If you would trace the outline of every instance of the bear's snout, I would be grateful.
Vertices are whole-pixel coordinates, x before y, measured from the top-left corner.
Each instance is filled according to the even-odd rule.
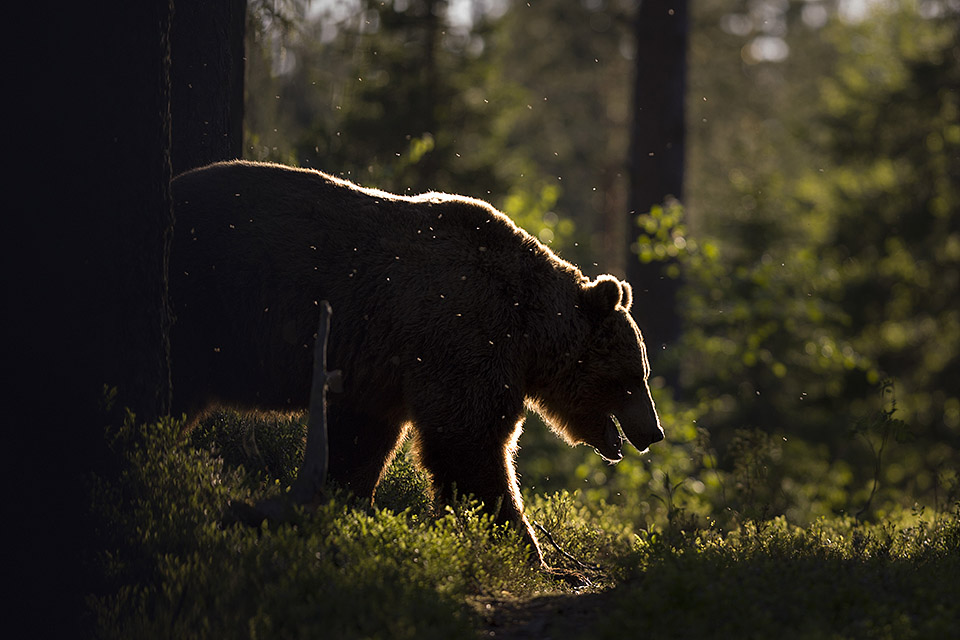
[[[630,394],[630,400],[616,411],[615,415],[626,439],[641,452],[651,445],[664,439],[664,434],[651,396],[648,388],[640,388]]]
[[[613,416],[609,415],[605,417],[603,437],[603,445],[596,447],[597,452],[606,460],[612,463],[619,462],[622,458],[622,444],[624,440]]]

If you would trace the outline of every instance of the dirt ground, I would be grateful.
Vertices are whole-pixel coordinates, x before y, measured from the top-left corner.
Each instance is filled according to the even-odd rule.
[[[530,639],[545,640],[587,636],[612,595],[611,591],[595,593],[546,595],[524,600],[507,597],[501,598],[476,598],[471,603],[484,622],[480,630],[480,637],[513,640]]]

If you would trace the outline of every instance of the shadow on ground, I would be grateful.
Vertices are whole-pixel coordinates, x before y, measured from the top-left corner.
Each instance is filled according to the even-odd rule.
[[[613,591],[594,593],[545,595],[530,599],[508,598],[501,599],[486,597],[474,599],[471,603],[483,622],[480,628],[480,637],[513,640],[536,638],[543,640],[589,636],[599,617],[608,606],[614,595]]]

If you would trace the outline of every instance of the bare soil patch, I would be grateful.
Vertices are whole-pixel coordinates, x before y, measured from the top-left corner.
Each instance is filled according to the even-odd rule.
[[[500,598],[483,597],[473,599],[471,603],[483,621],[480,631],[480,637],[513,640],[536,638],[540,640],[575,638],[588,634],[613,596],[613,591],[562,594],[544,595],[526,599],[508,597]]]

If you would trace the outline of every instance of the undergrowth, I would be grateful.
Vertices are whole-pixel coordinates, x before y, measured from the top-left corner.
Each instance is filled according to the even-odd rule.
[[[332,486],[322,507],[298,511],[288,524],[253,527],[228,523],[231,502],[250,503],[287,490],[302,452],[303,429],[298,419],[217,414],[185,439],[180,422],[167,420],[144,427],[132,419],[109,435],[122,471],[112,482],[94,478],[91,491],[94,520],[99,526],[100,551],[90,559],[99,578],[89,597],[88,632],[102,638],[254,638],[323,637],[346,638],[474,638],[481,622],[467,603],[474,597],[522,599],[545,593],[574,593],[574,588],[538,572],[515,529],[498,525],[468,498],[438,511],[430,501],[427,479],[403,453],[393,462],[371,506]],[[676,482],[665,476],[659,492],[632,495],[616,504],[568,491],[526,495],[528,517],[541,529],[541,544],[550,564],[579,570],[593,582],[587,590],[613,590],[613,605],[600,614],[588,637],[621,637],[627,628],[652,638],[695,637],[880,638],[947,637],[960,621],[956,576],[960,571],[960,505],[935,513],[909,512],[868,524],[851,517],[822,518],[800,529],[783,517],[759,518],[746,508],[719,521],[676,501]],[[656,512],[636,505],[658,501]]]
[[[473,626],[463,602],[471,594],[532,593],[552,586],[528,561],[526,549],[514,529],[496,524],[474,503],[465,500],[436,515],[426,514],[424,492],[410,509],[398,511],[380,505],[366,506],[343,492],[332,490],[329,502],[316,509],[299,511],[292,523],[257,528],[223,524],[231,501],[252,502],[285,489],[275,476],[288,477],[296,470],[268,467],[262,453],[243,458],[240,447],[226,454],[236,466],[217,453],[221,444],[238,442],[237,429],[256,428],[261,435],[283,432],[272,422],[252,427],[242,419],[219,419],[196,434],[194,443],[183,442],[180,425],[172,420],[140,428],[130,421],[112,438],[124,466],[116,483],[95,482],[92,500],[104,550],[93,560],[103,582],[90,598],[91,627],[98,637],[136,638],[319,637],[356,638],[472,638]],[[415,469],[400,460],[385,482],[385,497],[394,499]],[[285,453],[271,459],[295,459]]]
[[[884,638],[893,639],[954,637],[960,621],[960,588],[956,579],[960,565],[960,505],[952,513],[925,520],[920,514],[878,524],[863,524],[850,517],[817,522],[806,528],[791,526],[782,516],[766,521],[749,521],[731,531],[701,530],[677,537],[661,531],[642,532],[633,551],[620,559],[627,576],[609,613],[589,636],[597,638],[622,637],[622,629],[641,620],[645,638]]]

